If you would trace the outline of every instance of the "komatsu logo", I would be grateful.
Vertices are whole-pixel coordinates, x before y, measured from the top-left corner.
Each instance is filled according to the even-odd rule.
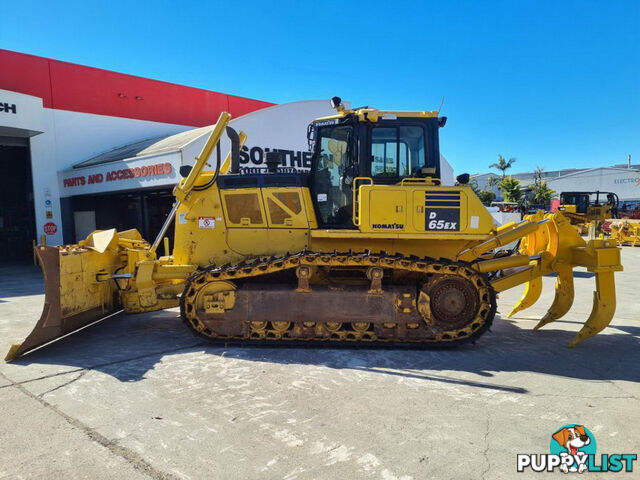
[[[381,229],[396,230],[400,230],[404,229],[404,224],[391,223],[389,224],[373,224],[370,226],[374,229]]]

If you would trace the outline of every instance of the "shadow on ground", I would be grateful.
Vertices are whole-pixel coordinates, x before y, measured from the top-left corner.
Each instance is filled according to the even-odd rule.
[[[526,394],[527,390],[517,385],[497,385],[490,382],[495,372],[529,372],[585,380],[604,381],[613,380],[640,381],[640,372],[632,367],[640,361],[639,346],[640,328],[612,325],[606,335],[599,335],[570,350],[566,345],[576,335],[574,331],[554,330],[552,325],[536,333],[530,330],[536,322],[521,319],[517,321],[496,318],[492,330],[475,343],[459,347],[421,350],[372,348],[313,348],[260,346],[239,346],[210,343],[193,335],[181,321],[176,311],[164,311],[151,314],[118,316],[68,337],[15,361],[15,365],[24,366],[46,364],[96,370],[112,376],[123,382],[139,381],[166,355],[202,354],[259,362],[323,366],[336,369],[351,369],[432,381],[461,384],[476,387]],[[487,378],[487,383],[457,378],[458,372],[472,373]],[[555,323],[562,327],[562,320]]]
[[[42,294],[44,293],[44,280],[41,269],[37,266],[33,265],[14,265],[10,266],[4,266],[0,267],[0,302],[7,298],[28,296]]]

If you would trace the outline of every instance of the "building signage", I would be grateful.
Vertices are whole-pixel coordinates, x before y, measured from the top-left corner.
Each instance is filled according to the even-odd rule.
[[[0,112],[11,113],[13,114],[17,114],[17,108],[16,104],[7,103],[0,100]]]
[[[292,173],[309,171],[311,167],[311,161],[312,153],[308,151],[300,151],[256,146],[250,147],[244,145],[240,152],[240,173],[258,173],[266,169],[265,158],[265,153],[273,151],[282,153],[282,163],[279,167],[279,171]]]
[[[45,218],[48,219],[53,219],[53,206],[51,198],[51,193],[49,188],[44,188],[43,191],[45,210]]]
[[[63,188],[67,188],[101,183],[106,182],[116,182],[129,179],[170,175],[173,171],[172,163],[167,162],[150,165],[142,165],[144,166],[109,170],[105,173],[97,173],[85,175],[73,176],[63,178]]]
[[[640,185],[640,177],[626,177],[628,178],[624,178],[614,179],[614,184],[633,184]]]
[[[44,233],[48,235],[54,235],[56,234],[58,229],[56,224],[52,222],[49,222],[44,224],[43,229]]]
[[[635,202],[640,200],[640,176],[638,171],[626,168],[624,169],[613,167],[600,167],[572,174],[550,179],[548,183],[550,188],[558,192],[585,191],[592,192],[613,192],[617,194],[621,203],[627,201],[631,201]],[[601,193],[601,201],[603,197]]]
[[[43,113],[42,98],[18,93],[7,90],[0,89],[0,131],[0,135],[7,136],[30,137],[38,134],[44,132],[43,121]]]

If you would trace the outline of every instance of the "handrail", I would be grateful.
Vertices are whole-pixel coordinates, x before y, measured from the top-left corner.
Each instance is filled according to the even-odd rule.
[[[415,178],[412,177],[408,178],[403,178],[400,183],[401,186],[404,186],[406,184],[412,184],[425,185],[436,186],[441,185],[441,179],[431,177],[419,178]]]
[[[357,185],[358,181],[366,181],[369,185],[373,185],[373,179],[370,177],[357,177],[353,179],[352,188],[353,220],[354,226],[360,226],[360,219],[358,213],[358,205],[359,195],[358,197],[359,186]]]

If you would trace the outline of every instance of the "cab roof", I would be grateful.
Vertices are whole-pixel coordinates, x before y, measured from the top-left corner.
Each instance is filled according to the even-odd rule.
[[[438,111],[402,111],[380,110],[374,108],[364,107],[363,108],[351,109],[345,109],[339,110],[336,114],[317,118],[312,122],[328,121],[326,120],[341,119],[350,116],[354,116],[358,117],[358,120],[364,122],[376,122],[379,120],[389,119],[393,120],[399,117],[404,118],[410,117],[415,118],[437,118],[439,113]]]

